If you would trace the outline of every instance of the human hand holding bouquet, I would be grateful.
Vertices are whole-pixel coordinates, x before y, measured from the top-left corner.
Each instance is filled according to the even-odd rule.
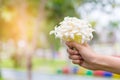
[[[59,23],[61,24],[60,25],[55,27],[55,29],[49,33],[51,34],[55,34],[55,37],[58,38],[59,38],[64,41],[68,43],[65,44],[69,47],[68,48],[67,50],[69,54],[69,58],[73,60],[72,61],[73,63],[81,65],[84,61],[85,61],[83,57],[85,56],[83,55],[85,54],[81,54],[82,51],[82,53],[86,53],[85,52],[90,50],[88,46],[86,46],[86,43],[92,39],[93,37],[92,33],[94,30],[88,22],[84,20],[73,17],[65,17],[63,21]],[[88,61],[90,61],[89,58],[89,54],[86,55],[88,57],[87,60]],[[82,48],[78,47],[81,46],[82,46]],[[81,49],[81,52],[80,51]]]
[[[95,54],[97,53],[93,51],[91,47],[87,44],[87,41],[90,41],[93,37],[92,33],[94,30],[88,22],[84,20],[75,18],[76,17],[65,17],[63,21],[62,21],[58,27],[55,27],[55,30],[51,31],[50,34],[55,34],[56,37],[61,39],[61,40],[65,41],[67,46],[68,46],[68,49],[67,50],[69,54],[69,58],[71,59],[74,64],[77,64],[85,68],[95,70],[102,70],[111,72],[115,73],[120,74],[120,59],[112,56],[106,56],[98,54]],[[74,48],[75,50],[72,49]]]

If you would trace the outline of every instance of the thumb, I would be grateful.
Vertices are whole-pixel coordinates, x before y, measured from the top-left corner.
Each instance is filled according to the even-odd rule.
[[[81,49],[81,45],[78,43],[74,42],[70,41],[72,42],[66,42],[66,44],[69,48],[73,49],[74,48],[79,51]]]

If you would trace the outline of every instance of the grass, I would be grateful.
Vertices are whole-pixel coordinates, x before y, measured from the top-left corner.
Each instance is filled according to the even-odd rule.
[[[46,69],[46,72],[51,73],[57,73],[55,72],[59,69],[63,69],[61,68],[67,65],[67,62],[60,60],[49,60],[36,58],[34,59],[33,60],[33,68],[34,70],[38,70],[41,69],[39,70],[43,69],[45,71]]]
[[[4,79],[0,77],[0,80],[4,80]]]
[[[13,64],[14,64],[12,60],[10,59],[5,59],[1,61],[1,67],[4,68],[13,68]]]
[[[32,60],[32,66],[33,70],[38,69],[42,67],[47,67],[55,69],[57,69],[66,65],[67,65],[67,62],[66,62],[62,60],[57,60],[59,59],[55,60],[48,60],[39,58],[35,58],[35,56]],[[20,70],[25,70],[26,68],[24,64],[24,67],[20,67],[16,68],[14,66],[14,61],[10,59],[4,59],[6,60],[2,60],[1,67],[4,68],[12,68]]]

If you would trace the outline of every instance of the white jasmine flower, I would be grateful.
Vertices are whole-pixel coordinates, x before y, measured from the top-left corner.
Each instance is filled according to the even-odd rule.
[[[94,30],[88,22],[84,20],[73,17],[65,17],[63,21],[59,23],[61,24],[60,25],[55,27],[55,29],[51,31],[50,30],[50,34],[55,34],[56,37],[59,38],[64,41],[75,41],[82,44],[92,39],[93,37],[92,33]]]

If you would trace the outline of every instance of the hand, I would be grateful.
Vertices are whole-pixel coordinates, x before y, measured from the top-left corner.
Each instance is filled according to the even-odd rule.
[[[69,53],[69,57],[75,65],[76,64],[77,64],[88,69],[90,69],[94,70],[98,69],[97,66],[96,64],[95,66],[96,59],[99,57],[98,54],[95,53],[87,43],[81,45],[81,44],[74,42],[66,42],[66,44],[68,47],[67,52]]]

